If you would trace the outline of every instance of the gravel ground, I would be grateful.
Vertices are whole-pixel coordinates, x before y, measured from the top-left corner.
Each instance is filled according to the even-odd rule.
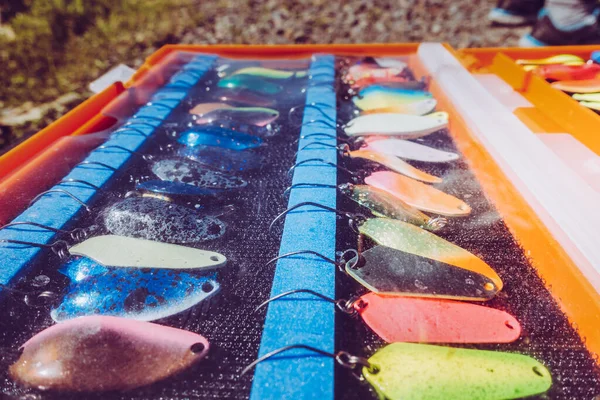
[[[206,15],[208,24],[196,28],[185,34],[180,40],[185,43],[335,43],[386,42],[412,42],[435,41],[447,42],[456,47],[476,47],[515,46],[519,37],[529,28],[490,27],[486,14],[495,4],[496,0],[407,0],[385,1],[380,0],[344,1],[313,0],[304,2],[269,0],[265,1],[206,1],[198,3],[199,11]]]

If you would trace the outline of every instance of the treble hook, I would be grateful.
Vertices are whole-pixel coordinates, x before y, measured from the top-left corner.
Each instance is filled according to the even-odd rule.
[[[354,178],[360,178],[360,176],[355,172],[348,169],[340,166],[332,162],[330,162],[321,158],[309,158],[311,159],[306,159],[298,162],[293,165],[288,171],[288,177],[291,176],[292,172],[298,167],[310,162],[317,162],[321,163],[325,165],[331,166],[348,174]]]
[[[294,344],[274,350],[255,360],[241,371],[240,376],[244,375],[252,369],[258,364],[281,353],[294,349],[305,349],[327,357],[333,358],[339,364],[344,367],[353,370],[357,367],[366,367],[371,374],[375,374],[379,372],[379,367],[369,362],[366,358],[358,357],[344,351],[340,351],[336,353],[332,353],[304,344]]]
[[[308,289],[295,289],[277,295],[265,301],[258,306],[255,310],[256,312],[271,302],[289,295],[297,293],[308,293],[313,295],[333,304],[341,311],[346,314],[353,315],[357,313],[354,308],[354,304],[357,300],[357,298],[345,299],[340,299],[336,300],[315,291]]]
[[[87,204],[75,196],[71,193],[65,190],[61,189],[51,189],[41,193],[36,196],[30,201],[29,206],[30,206],[38,200],[43,196],[49,193],[60,193],[68,195],[71,198],[77,202],[86,209],[87,212],[91,212],[91,210],[87,205]]]
[[[302,202],[290,207],[281,213],[273,220],[269,226],[269,231],[271,231],[275,223],[285,216],[290,212],[301,207],[306,206],[312,206],[333,212],[348,219],[350,227],[356,232],[358,233],[356,226],[367,219],[366,216],[357,213],[343,212],[331,207],[320,204],[315,202],[308,201],[306,202]]]

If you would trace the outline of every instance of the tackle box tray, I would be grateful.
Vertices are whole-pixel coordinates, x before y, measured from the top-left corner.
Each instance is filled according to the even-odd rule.
[[[241,370],[262,355],[286,345],[306,344],[328,352],[344,351],[367,359],[386,344],[359,319],[335,312],[335,305],[302,296],[279,300],[256,312],[260,303],[286,290],[309,289],[339,300],[368,292],[327,262],[306,254],[289,257],[267,264],[276,256],[307,249],[333,259],[344,249],[364,247],[344,217],[311,208],[294,210],[270,225],[287,208],[301,202],[316,202],[344,212],[358,207],[331,186],[351,181],[345,170],[381,170],[337,152],[339,130],[356,115],[341,70],[364,57],[392,56],[406,63],[416,82],[425,77],[439,110],[449,113],[448,129],[421,138],[419,143],[459,154],[460,158],[448,164],[413,162],[413,166],[445,180],[433,186],[466,201],[473,208],[470,216],[450,218],[447,226],[436,234],[480,257],[501,275],[505,289],[484,305],[511,313],[521,324],[522,336],[514,343],[450,346],[518,353],[533,357],[547,367],[553,378],[552,388],[539,398],[594,398],[600,394],[600,374],[597,355],[600,350],[600,250],[597,246],[600,196],[588,179],[541,140],[539,134],[568,133],[596,154],[600,145],[595,134],[599,117],[537,77],[529,77],[511,60],[525,54],[530,58],[557,54],[558,49],[528,50],[524,54],[509,49],[455,50],[444,44],[353,45],[227,46],[166,45],[150,56],[129,82],[114,83],[0,158],[0,222],[32,221],[68,230],[97,224],[106,211],[152,174],[151,164],[171,153],[174,139],[190,126],[189,111],[196,103],[213,101],[223,64],[305,66],[312,83],[290,80],[290,94],[273,105],[280,117],[255,153],[262,161],[257,169],[241,173],[248,186],[227,196],[232,209],[220,215],[228,231],[218,239],[192,246],[225,254],[229,264],[215,275],[220,293],[194,307],[152,321],[204,335],[212,345],[207,358],[185,372],[156,383],[128,391],[77,393],[32,388],[16,383],[7,372],[10,361],[5,361],[0,392],[9,398],[186,399],[225,398],[250,399],[310,398],[329,399],[376,399],[378,393],[332,359],[298,349],[258,364],[255,369],[241,377]],[[23,295],[46,289],[60,294],[74,286],[60,271],[65,262],[50,251],[4,244],[0,252],[1,342],[4,348],[13,350],[40,331],[54,324],[50,304],[26,304]],[[51,243],[58,235],[41,230],[4,230],[0,237]],[[152,107],[168,88],[185,92],[166,107]],[[517,95],[489,88],[499,82],[479,75],[490,73],[503,79]],[[144,123],[128,133],[113,135],[133,120]],[[290,169],[300,160],[323,159],[328,165],[310,164]],[[55,189],[66,189],[86,206],[59,192],[37,195]],[[591,47],[570,48],[572,54],[589,54]],[[134,286],[103,289],[136,292]],[[195,63],[203,67],[186,74],[186,67]],[[98,190],[76,180],[92,180]],[[97,148],[103,143],[113,150]]]

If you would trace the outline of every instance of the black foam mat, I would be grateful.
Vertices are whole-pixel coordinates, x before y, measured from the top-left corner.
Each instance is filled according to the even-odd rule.
[[[494,299],[481,304],[505,311],[515,316],[522,326],[522,336],[512,344],[462,346],[471,348],[515,352],[531,356],[543,363],[551,372],[553,380],[552,389],[538,398],[565,399],[595,399],[600,393],[600,372],[592,356],[535,271],[518,242],[509,231],[498,212],[486,197],[476,178],[462,156],[458,161],[447,163],[429,163],[408,161],[410,164],[426,172],[444,178],[443,190],[466,201],[474,209],[468,217],[450,218],[448,225],[435,234],[477,255],[497,271],[504,283],[504,288]],[[336,348],[360,356],[369,356],[386,344],[379,338],[358,318],[351,318],[338,312],[336,319]],[[345,368],[337,367],[336,372],[336,398],[348,400],[378,398],[370,386],[359,382]],[[419,139],[418,143],[460,154],[447,131],[441,131]],[[346,298],[367,291],[351,278],[340,274],[336,282],[336,291],[338,298]],[[338,224],[337,250],[357,247],[356,234],[352,233],[345,224]],[[353,118],[350,111],[349,101],[341,99],[338,123],[343,124]],[[338,209],[358,211],[357,204],[344,196],[338,196]],[[339,163],[353,169],[365,167],[365,163],[359,160],[346,161],[340,158]],[[339,183],[348,182],[348,176],[339,174]]]
[[[260,168],[238,174],[248,180],[248,186],[216,200],[215,208],[230,204],[235,205],[235,211],[222,217],[227,225],[227,233],[218,239],[193,246],[220,252],[228,257],[228,266],[220,270],[217,279],[221,288],[220,292],[206,304],[200,304],[185,312],[153,322],[200,333],[209,340],[211,348],[207,358],[181,374],[149,386],[124,392],[89,394],[73,394],[44,392],[24,388],[16,384],[8,377],[7,368],[14,359],[14,349],[38,332],[54,323],[49,316],[50,307],[32,308],[25,305],[21,293],[4,293],[0,310],[0,346],[8,350],[2,367],[0,392],[7,398],[24,399],[179,399],[248,399],[250,392],[252,374],[239,378],[239,371],[257,358],[265,315],[264,311],[255,313],[255,307],[269,298],[275,265],[265,266],[266,262],[278,254],[281,230],[268,231],[269,223],[287,207],[287,198],[282,195],[291,180],[286,174],[294,161],[300,127],[290,125],[287,117],[290,107],[304,104],[305,96],[296,83],[293,93],[278,101],[276,108],[281,115],[277,122],[279,133],[266,139],[267,145],[256,150],[265,159]],[[188,117],[187,112],[194,104],[208,100],[207,84],[212,88],[218,79],[215,72],[209,72],[157,130],[151,139],[139,151],[145,154],[163,155],[174,141],[171,135],[186,129],[180,122]],[[133,179],[152,175],[148,163],[138,157],[132,157],[119,176],[106,185],[107,195],[99,194],[91,205],[92,215],[82,212],[71,222],[70,227],[85,227],[95,223],[99,211],[118,199],[114,194],[123,194],[134,189]],[[32,279],[41,274],[49,276],[52,281],[46,289],[59,291],[68,285],[68,279],[57,272],[60,262],[54,255],[41,252],[34,265],[30,265],[16,288],[25,291],[32,291]]]

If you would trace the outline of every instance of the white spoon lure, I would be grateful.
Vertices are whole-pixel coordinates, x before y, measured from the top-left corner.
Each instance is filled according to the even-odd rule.
[[[453,161],[459,158],[458,154],[440,150],[417,143],[405,140],[393,138],[379,139],[373,140],[367,140],[367,145],[363,149],[373,150],[390,155],[394,155],[403,159],[426,162],[440,163]]]
[[[448,124],[447,120],[443,118],[391,113],[384,113],[382,114],[374,114],[362,115],[355,118],[348,122],[343,130],[350,136],[362,136],[377,135],[392,136],[405,139],[412,139],[422,137],[440,130],[446,128]]]
[[[113,235],[103,235],[90,238],[69,248],[68,252],[73,255],[87,257],[105,266],[118,267],[182,269],[210,269],[224,266],[227,260],[224,255],[214,252],[178,245],[136,238]]]

